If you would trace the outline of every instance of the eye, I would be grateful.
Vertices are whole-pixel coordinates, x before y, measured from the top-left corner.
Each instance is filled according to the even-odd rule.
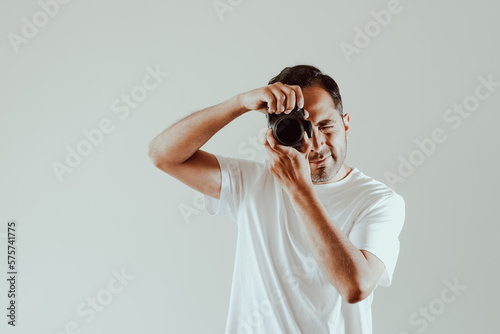
[[[326,129],[333,128],[333,126],[328,126],[320,128],[321,130]]]

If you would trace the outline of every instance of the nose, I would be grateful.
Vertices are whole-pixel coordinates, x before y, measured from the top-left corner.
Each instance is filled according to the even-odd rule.
[[[314,151],[319,152],[324,145],[325,143],[325,139],[323,133],[313,126],[312,133],[312,139],[311,137],[312,145],[312,151]]]

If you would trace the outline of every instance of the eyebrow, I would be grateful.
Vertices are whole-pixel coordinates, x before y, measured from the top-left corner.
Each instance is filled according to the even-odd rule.
[[[320,126],[327,125],[333,123],[337,122],[336,121],[331,119],[325,119],[317,123],[318,128]]]

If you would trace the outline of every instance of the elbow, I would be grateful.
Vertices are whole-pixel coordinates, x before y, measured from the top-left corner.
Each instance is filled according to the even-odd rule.
[[[155,151],[152,143],[154,143],[151,141],[148,146],[147,152],[148,156],[152,162],[156,165],[158,162],[158,160],[155,154]]]
[[[164,172],[168,174],[171,174],[171,172],[176,165],[170,162],[166,159],[167,154],[163,153],[152,141],[149,145],[148,150],[148,155],[155,167]]]
[[[347,303],[352,304],[358,303],[366,298],[361,290],[353,289],[343,298],[345,299]]]
[[[147,149],[147,153],[150,159],[155,166],[159,169],[168,173],[171,168],[179,165],[180,164],[167,158],[175,154],[171,154],[171,148],[162,143],[158,137],[155,137],[149,144]]]
[[[374,287],[370,286],[361,284],[356,284],[347,291],[344,297],[347,303],[352,304],[354,304],[362,301],[368,297],[372,292],[374,288]]]
[[[154,144],[154,140],[153,140],[149,143],[147,151],[148,156],[152,162],[156,167],[161,169],[163,166],[163,164],[156,149]]]

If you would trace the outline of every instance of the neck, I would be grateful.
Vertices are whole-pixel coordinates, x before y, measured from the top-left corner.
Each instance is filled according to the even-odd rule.
[[[349,175],[352,170],[353,169],[344,163],[340,169],[337,173],[331,180],[323,182],[313,184],[321,184],[332,183],[337,182],[343,179]]]
[[[337,174],[337,175],[333,178],[337,180],[333,182],[339,181],[343,179],[349,175],[352,171],[352,167],[349,166],[344,163],[341,168]]]

